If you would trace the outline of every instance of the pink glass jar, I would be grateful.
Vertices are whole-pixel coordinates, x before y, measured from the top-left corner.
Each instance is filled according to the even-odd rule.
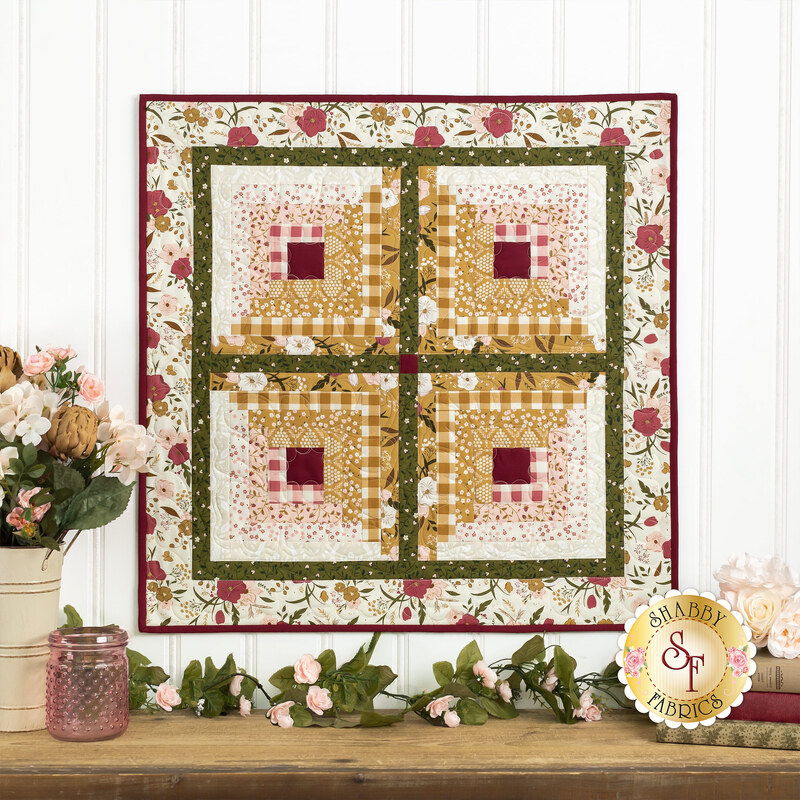
[[[47,667],[46,706],[46,726],[51,735],[59,739],[77,741],[95,741],[117,737],[127,729],[129,717],[128,683],[127,632],[116,626],[64,628],[49,633],[50,656]]]

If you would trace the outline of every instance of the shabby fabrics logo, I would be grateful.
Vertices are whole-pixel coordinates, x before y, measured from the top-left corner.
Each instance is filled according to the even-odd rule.
[[[692,728],[711,725],[718,718],[727,718],[731,708],[742,703],[742,694],[752,687],[750,676],[755,672],[755,646],[750,642],[751,632],[738,612],[731,610],[730,604],[710,594],[689,589],[683,592],[669,591],[665,597],[654,596],[648,604],[637,608],[635,617],[626,621],[625,632],[619,639],[620,649],[615,662],[620,666],[618,678],[626,686],[625,694],[636,703],[636,708],[656,722],[665,721],[668,726]]]

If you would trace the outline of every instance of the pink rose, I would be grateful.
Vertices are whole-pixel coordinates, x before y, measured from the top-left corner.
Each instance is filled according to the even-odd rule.
[[[665,243],[660,226],[651,224],[639,226],[637,230],[636,246],[645,252],[651,254],[659,250]]]
[[[451,695],[445,695],[431,701],[426,707],[426,710],[431,718],[437,718],[448,711],[450,702],[455,698]]]
[[[458,715],[455,710],[448,710],[444,715],[443,719],[445,726],[452,728],[459,726],[461,721]]]
[[[33,376],[45,373],[55,365],[55,359],[51,354],[46,351],[41,351],[26,358],[23,364],[23,370],[26,375]]]
[[[310,139],[326,130],[327,123],[327,115],[324,110],[312,106],[308,106],[300,117],[297,118],[297,125]]]
[[[31,507],[31,498],[42,490],[39,486],[29,490],[19,492],[17,499],[18,505],[7,515],[6,522],[20,531],[29,521],[22,516],[25,509],[31,509],[31,514],[32,522],[40,522],[51,506],[50,502],[37,506]]]
[[[229,693],[235,697],[241,695],[241,688],[243,680],[243,675],[237,675],[229,682]]]
[[[175,707],[181,704],[181,699],[177,687],[166,682],[160,684],[156,690],[155,699],[158,705],[164,710],[169,712]]]
[[[89,403],[94,404],[102,402],[105,395],[105,387],[103,381],[96,376],[88,372],[83,372],[78,379],[79,391],[81,397]]]
[[[489,667],[484,661],[478,661],[473,667],[473,672],[474,674],[482,685],[490,689],[494,689],[499,677],[496,672]]]
[[[507,681],[503,681],[497,685],[497,692],[501,699],[506,703],[510,703],[512,698],[512,691],[510,686]]]
[[[631,144],[630,140],[624,132],[623,128],[619,127],[615,127],[613,128],[607,128],[603,130],[600,140],[600,145],[605,146],[610,146],[614,145],[619,146],[627,146]]]
[[[800,657],[800,600],[797,595],[785,603],[781,611],[776,618],[768,634],[767,646],[770,653],[777,658],[792,659]]]
[[[496,138],[500,138],[507,133],[511,132],[513,125],[513,115],[510,111],[496,107],[492,109],[488,116],[484,121],[484,126],[489,133]]]
[[[306,705],[312,712],[318,715],[322,715],[327,710],[331,708],[333,704],[331,699],[329,690],[316,686],[311,686],[306,697]]]
[[[419,147],[441,147],[444,143],[444,139],[438,130],[436,126],[423,126],[416,129],[413,145]]]
[[[289,709],[296,704],[292,701],[287,701],[274,706],[267,711],[267,716],[270,720],[272,724],[277,725],[282,728],[291,728],[294,724],[292,717],[290,716]]]
[[[638,677],[645,661],[645,653],[644,648],[639,647],[630,651],[625,655],[624,664],[624,669],[626,674],[632,677]]]
[[[229,129],[227,144],[232,147],[253,146],[258,145],[258,140],[249,126],[242,126]]]
[[[648,407],[641,409],[635,409],[633,416],[633,429],[647,437],[653,436],[659,430],[664,426],[659,416],[658,411],[654,408]]]
[[[250,712],[252,707],[252,703],[245,697],[241,696],[239,700],[239,712],[241,716],[245,717],[250,716]]]
[[[729,647],[727,650],[728,662],[732,669],[734,677],[739,677],[742,675],[747,673],[749,668],[749,657],[741,650],[734,647]]]
[[[297,661],[294,666],[294,679],[297,684],[313,684],[318,680],[322,669],[321,664],[309,654],[303,654]]]
[[[545,677],[542,687],[547,691],[552,692],[558,682],[558,678],[555,669],[551,668]]]
[[[76,356],[76,351],[69,344],[65,347],[58,347],[50,344],[46,349],[46,352],[53,356],[57,360],[68,360]]]
[[[592,694],[590,690],[585,690],[580,698],[580,707],[573,710],[573,717],[582,718],[588,722],[597,721],[601,719],[601,711],[594,703]]]

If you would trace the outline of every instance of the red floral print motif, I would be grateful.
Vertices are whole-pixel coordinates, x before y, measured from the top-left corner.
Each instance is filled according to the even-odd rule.
[[[427,592],[433,585],[432,580],[403,580],[403,591],[408,597],[424,598]]]
[[[180,279],[186,279],[192,274],[192,268],[188,258],[178,258],[173,264],[170,271]]]
[[[586,601],[586,604],[589,609],[593,608],[597,605],[597,601],[595,596],[593,595],[589,595]]]
[[[496,138],[500,138],[507,133],[511,132],[513,125],[513,115],[510,111],[496,107],[491,111],[489,115],[484,121],[484,125],[489,133]]]
[[[474,616],[470,614],[463,614],[455,624],[458,626],[475,626],[480,625],[479,620]]]
[[[149,216],[155,217],[164,216],[172,206],[172,202],[166,195],[163,190],[153,190],[147,192],[146,199],[146,211]]]
[[[242,580],[234,581],[226,581],[220,580],[217,584],[217,595],[221,600],[235,604],[239,601],[247,589],[246,584]]]
[[[600,138],[600,145],[605,146],[610,146],[614,145],[619,146],[627,146],[631,144],[630,140],[624,132],[623,128],[618,127],[604,129]]]
[[[153,402],[162,401],[170,391],[170,388],[161,375],[148,375],[146,383],[146,397]]]
[[[159,333],[152,328],[148,327],[146,331],[146,339],[147,347],[151,349],[157,347],[160,341],[160,337]]]
[[[325,131],[327,124],[327,113],[323,110],[309,105],[297,120],[298,127],[310,138],[311,138]]]
[[[658,414],[657,409],[648,407],[648,408],[634,410],[633,429],[645,436],[649,437],[655,434],[658,430],[662,428],[663,424]]]
[[[587,578],[587,581],[591,584],[601,586],[608,586],[612,578],[606,577],[594,577],[592,578]]]
[[[166,573],[157,560],[146,561],[147,573],[147,578],[155,580],[164,580],[166,577]]]
[[[187,445],[184,443],[178,443],[173,445],[168,452],[169,459],[177,466],[181,465],[189,459],[189,453]]]
[[[651,254],[657,251],[663,246],[665,242],[660,226],[656,225],[644,225],[638,227],[637,231],[636,246],[645,252]]]
[[[441,147],[444,143],[444,138],[439,132],[436,126],[423,126],[416,129],[414,140],[414,145],[418,147]]]
[[[665,357],[661,362],[661,372],[663,376],[667,377],[670,373],[670,357]]]
[[[229,129],[227,144],[232,147],[254,146],[258,144],[258,140],[249,126],[242,126]]]
[[[146,164],[153,164],[157,163],[158,159],[159,152],[159,148],[155,146],[150,146],[146,148]]]

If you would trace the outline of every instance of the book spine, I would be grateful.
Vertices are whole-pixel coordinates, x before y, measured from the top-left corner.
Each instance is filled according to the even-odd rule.
[[[765,722],[739,721],[718,721],[708,727],[700,726],[692,731],[684,728],[671,729],[664,723],[657,724],[656,737],[658,742],[678,744],[689,744],[791,750],[800,750],[800,725]]]
[[[741,704],[730,709],[729,720],[754,721],[780,723],[800,723],[800,694],[765,692],[751,690],[743,695]]]
[[[800,694],[800,659],[787,660],[775,657],[764,651],[758,653],[755,658],[756,664],[756,671],[752,677],[753,685],[752,690],[760,692],[779,692],[793,694]]]

